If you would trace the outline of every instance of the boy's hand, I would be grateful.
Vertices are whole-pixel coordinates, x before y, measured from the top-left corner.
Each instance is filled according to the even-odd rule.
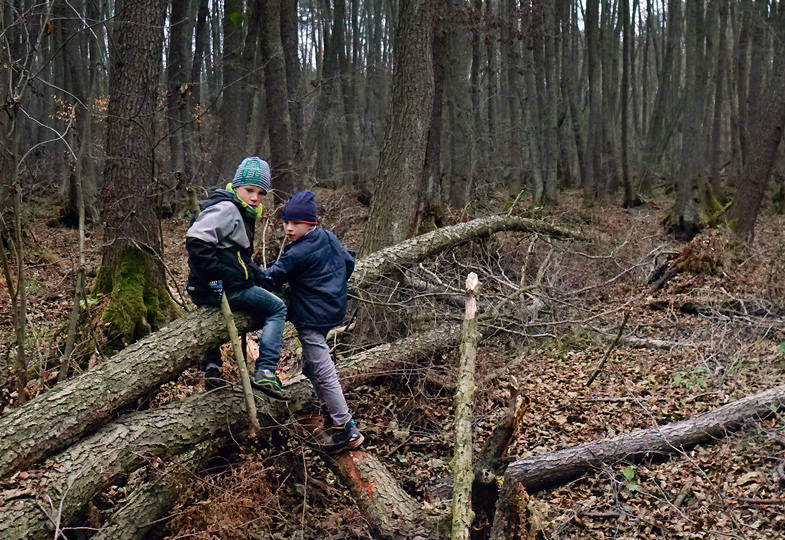
[[[212,293],[215,297],[219,304],[222,298],[223,292],[223,286],[221,280],[216,280],[214,281],[210,281],[208,285]]]

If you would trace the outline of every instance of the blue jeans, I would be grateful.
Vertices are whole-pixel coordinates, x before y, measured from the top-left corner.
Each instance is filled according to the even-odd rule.
[[[227,293],[227,299],[232,310],[242,311],[252,316],[256,320],[263,319],[262,331],[258,341],[259,347],[259,356],[256,361],[255,370],[265,369],[275,372],[280,356],[286,311],[286,307],[283,301],[272,293],[258,286],[254,286],[243,290]],[[205,351],[203,361],[203,369],[208,364],[212,363],[218,366],[222,364],[219,346]],[[194,302],[199,306],[204,305],[217,305],[213,298],[201,298],[193,297]]]

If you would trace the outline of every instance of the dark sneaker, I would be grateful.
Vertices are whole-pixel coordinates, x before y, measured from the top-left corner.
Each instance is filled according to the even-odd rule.
[[[204,374],[204,382],[206,391],[225,386],[228,384],[223,377],[223,373],[221,367],[215,364],[211,364],[206,367]]]
[[[327,437],[322,442],[322,448],[329,454],[334,455],[347,450],[351,450],[360,446],[364,440],[364,436],[361,434],[354,421],[350,419],[345,424],[329,428]]]
[[[287,396],[279,378],[276,374],[268,370],[257,370],[253,376],[251,376],[251,385],[255,388],[263,392],[274,399],[282,400],[286,400]]]

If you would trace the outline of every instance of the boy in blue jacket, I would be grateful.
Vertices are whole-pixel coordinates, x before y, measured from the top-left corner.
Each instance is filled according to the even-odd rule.
[[[293,194],[286,203],[282,215],[287,244],[281,257],[264,273],[270,287],[279,288],[285,283],[290,285],[288,319],[295,325],[302,346],[303,372],[310,380],[323,409],[329,414],[333,424],[328,431],[328,435],[322,442],[322,448],[332,455],[359,446],[364,440],[350,414],[326,340],[327,331],[344,321],[347,302],[347,282],[354,268],[354,260],[334,234],[318,227],[317,210],[314,192],[302,191]]]
[[[281,299],[259,286],[265,279],[264,273],[252,260],[255,221],[261,214],[261,201],[270,188],[270,169],[268,163],[257,157],[247,157],[240,163],[231,183],[224,189],[216,189],[206,200],[200,201],[201,212],[186,232],[186,248],[188,252],[189,273],[187,291],[196,305],[220,305],[222,295],[226,294],[231,308],[248,312],[263,323],[254,377],[257,388],[274,398],[285,399],[285,392],[276,374],[281,349],[286,310],[285,305]],[[220,349],[216,347],[205,351],[203,359],[206,389],[223,385]]]

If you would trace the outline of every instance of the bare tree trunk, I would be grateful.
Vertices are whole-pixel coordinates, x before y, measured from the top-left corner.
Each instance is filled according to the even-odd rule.
[[[602,178],[601,157],[602,131],[600,78],[601,72],[601,60],[599,38],[598,34],[599,0],[587,0],[586,5],[585,25],[586,31],[586,50],[589,80],[588,79],[589,111],[587,142],[587,181],[583,187],[584,204],[592,204],[597,197],[603,194],[604,179]]]
[[[166,79],[167,87],[167,113],[170,156],[170,167],[172,171],[190,172],[190,158],[187,143],[188,143],[186,125],[189,120],[187,107],[188,101],[188,72],[185,67],[189,62],[192,26],[189,2],[171,0],[169,47],[167,57]],[[189,167],[186,171],[186,163]]]
[[[107,128],[106,159],[102,197],[102,215],[105,222],[105,240],[100,268],[94,284],[94,293],[109,295],[109,302],[102,314],[110,337],[126,345],[162,326],[175,315],[174,304],[169,295],[161,256],[163,247],[157,210],[154,176],[154,152],[155,136],[154,113],[166,6],[164,0],[144,1],[130,1],[118,3],[114,25],[121,25],[114,33]]]
[[[458,368],[455,401],[455,445],[451,468],[454,480],[452,503],[452,539],[468,539],[474,516],[471,510],[471,494],[474,477],[472,465],[472,413],[475,387],[474,376],[477,343],[480,337],[477,325],[477,308],[476,295],[480,289],[477,274],[471,272],[466,279],[466,290],[467,296],[461,342],[461,354]]]
[[[720,176],[720,154],[722,146],[721,131],[723,110],[726,105],[723,92],[728,60],[726,37],[728,16],[728,0],[715,0],[719,5],[718,51],[716,65],[714,104],[710,156],[710,169],[709,176],[712,193],[720,203],[724,203],[725,199]]]
[[[744,169],[746,181],[739,182],[730,213],[730,222],[735,234],[740,240],[751,244],[754,238],[754,227],[762,201],[770,180],[770,175],[785,128],[785,11],[780,9],[772,22],[771,28],[774,32],[773,66],[768,87],[760,92],[765,98],[756,103],[752,115],[753,128],[749,133],[755,133],[755,144],[748,147]]]
[[[413,235],[417,228],[416,217],[422,192],[421,185],[433,95],[433,69],[431,51],[433,0],[402,0],[395,38],[396,50],[392,96],[371,207],[370,218],[367,223],[360,253],[366,255],[378,249],[401,241]]]
[[[298,24],[298,0],[284,0],[281,5],[280,21],[282,46],[285,58],[286,83],[289,109],[290,130],[289,134],[291,147],[290,152],[294,167],[298,168],[302,165],[303,155],[303,109],[301,83],[301,71],[298,53],[299,47]]]
[[[270,144],[270,158],[273,175],[273,186],[278,201],[285,201],[290,193],[296,191],[299,182],[293,173],[291,153],[289,112],[287,98],[288,94],[284,53],[282,43],[280,18],[281,0],[262,1],[262,36],[261,43],[265,68],[265,91],[267,118],[267,127]]]

